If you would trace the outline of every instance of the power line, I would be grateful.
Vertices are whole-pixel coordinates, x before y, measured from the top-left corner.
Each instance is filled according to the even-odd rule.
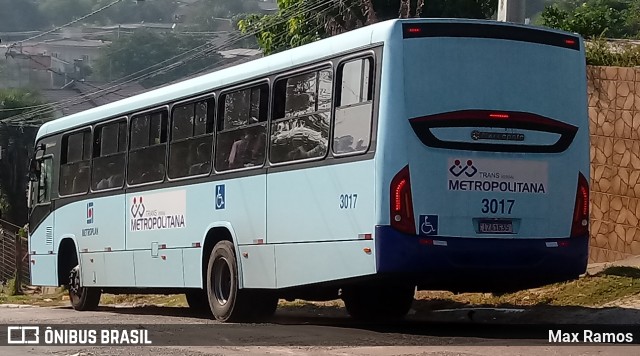
[[[216,45],[210,45],[210,43],[206,43],[185,52],[157,63],[119,79],[106,84],[110,85],[124,80],[124,82],[115,85],[123,85],[133,81],[139,81],[157,75],[158,71],[172,70],[179,67],[189,61],[197,58],[202,55],[207,55],[212,51],[218,49]],[[319,0],[319,4],[315,5],[311,2],[298,9],[287,10],[279,15],[287,14],[283,20],[275,22],[265,27],[269,28],[285,22],[291,18],[317,9],[323,6],[336,2],[336,0],[325,1]],[[237,34],[226,40],[222,45],[226,43],[230,44],[238,42],[256,34],[261,30],[256,30],[245,35]],[[166,63],[197,50],[201,50],[194,55],[191,55],[175,62],[146,74],[141,74],[146,71],[158,66]],[[62,104],[71,102],[74,99],[72,98],[53,104]],[[104,88],[104,90],[109,90],[115,86]],[[276,37],[282,35],[278,34]],[[134,78],[129,80],[129,78]]]
[[[82,96],[88,96],[107,91],[134,81],[139,81],[174,70],[184,65],[190,61],[209,54],[214,51],[219,50],[227,46],[255,35],[261,31],[289,21],[292,17],[296,16],[319,9],[324,6],[329,5],[317,14],[325,13],[338,5],[336,0],[324,1],[318,0],[319,4],[315,5],[311,2],[298,9],[287,10],[285,17],[280,14],[284,18],[279,21],[275,21],[264,28],[255,30],[246,34],[237,34],[218,45],[203,44],[183,53],[153,65],[120,79],[107,84],[112,84],[114,85],[96,91],[58,102],[50,103],[46,105],[41,105],[42,109],[19,114],[3,120],[13,122],[26,119],[28,116],[37,115],[41,115],[52,112],[67,105],[77,105],[88,101],[92,99],[83,100]],[[182,59],[157,69],[149,73],[141,74],[146,71],[157,66],[168,62],[188,53],[192,52],[200,49],[200,51]],[[276,34],[275,39],[286,35],[286,30]],[[113,84],[117,82],[125,80],[119,84]],[[211,64],[207,69],[214,67]],[[217,61],[215,65],[222,61]]]
[[[63,25],[44,32],[39,34],[20,41],[14,42],[10,47],[10,48],[18,44],[33,40],[42,37],[70,26],[105,10],[119,3],[124,0],[116,0],[90,13]]]
[[[223,43],[218,46],[213,45],[206,48],[209,44],[205,44],[185,52],[181,55],[203,48],[202,50],[188,57],[175,62],[146,74],[142,74],[137,77],[135,75],[142,73],[158,65],[163,64],[180,56],[178,55],[144,69],[113,82],[113,83],[130,78],[132,78],[121,83],[87,94],[91,95],[123,85],[133,81],[140,81],[160,74],[165,73],[180,67],[190,61],[207,54],[215,50],[223,48],[227,44],[231,44],[252,36],[256,34],[259,30],[243,35],[237,35],[233,38],[228,39]],[[321,3],[313,7],[311,3],[300,9],[289,10],[292,14],[287,18],[279,22],[275,22],[266,28],[268,28],[286,21],[291,17],[315,10],[323,6],[332,3],[330,2]],[[68,99],[57,103],[53,103],[54,107],[48,111],[55,110],[55,106],[60,107],[66,104],[74,105],[83,103],[81,96],[78,96],[79,99]],[[18,120],[28,115],[42,114],[43,112],[34,111],[12,117],[6,120]],[[328,10],[332,7],[330,7],[324,10]]]

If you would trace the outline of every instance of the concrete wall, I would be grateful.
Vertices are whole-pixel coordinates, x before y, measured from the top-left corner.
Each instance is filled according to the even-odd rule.
[[[605,262],[623,259],[633,255],[640,255],[640,147],[640,67],[632,68],[608,67],[587,67],[591,142],[591,233],[590,262]]]

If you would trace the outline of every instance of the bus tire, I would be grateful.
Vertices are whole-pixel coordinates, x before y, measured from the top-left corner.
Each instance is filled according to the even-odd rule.
[[[69,299],[74,310],[81,311],[89,311],[96,310],[99,304],[101,295],[101,289],[93,287],[82,287],[80,281],[80,266],[76,265],[70,272],[69,281]]]
[[[343,289],[342,297],[346,308],[351,317],[358,320],[367,321],[387,321],[398,320],[404,318],[411,308],[414,298],[415,290],[415,286],[399,285],[391,286],[356,286]]]
[[[211,311],[216,320],[223,322],[230,322],[241,321],[250,316],[251,299],[247,290],[240,290],[239,285],[237,262],[233,243],[229,241],[224,240],[217,243],[213,249],[208,262],[207,275],[207,295]]]
[[[195,290],[190,290],[185,293],[186,300],[189,307],[192,311],[199,313],[206,314],[210,314],[211,312],[206,290],[198,289],[193,289]]]

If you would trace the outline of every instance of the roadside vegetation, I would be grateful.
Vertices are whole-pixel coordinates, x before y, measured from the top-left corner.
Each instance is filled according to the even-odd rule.
[[[568,282],[554,284],[538,288],[500,295],[495,295],[487,293],[472,293],[454,294],[446,292],[418,292],[417,299],[421,301],[427,301],[429,306],[437,309],[454,307],[463,305],[470,306],[486,306],[490,307],[537,306],[545,305],[560,306],[575,306],[598,307],[610,304],[634,296],[638,296],[640,309],[640,269],[631,267],[610,267],[597,274],[585,276],[577,280]]]

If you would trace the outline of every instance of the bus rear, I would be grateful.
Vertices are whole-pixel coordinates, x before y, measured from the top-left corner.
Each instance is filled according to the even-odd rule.
[[[445,289],[457,291],[498,291],[519,289],[575,278],[586,270],[589,235],[589,146],[585,59],[583,41],[576,35],[536,28],[497,23],[462,21],[436,21],[398,22],[397,41],[392,53],[386,51],[382,79],[382,100],[380,124],[380,153],[384,158],[379,163],[382,198],[376,237],[377,265],[379,273],[404,276],[424,289]]]

